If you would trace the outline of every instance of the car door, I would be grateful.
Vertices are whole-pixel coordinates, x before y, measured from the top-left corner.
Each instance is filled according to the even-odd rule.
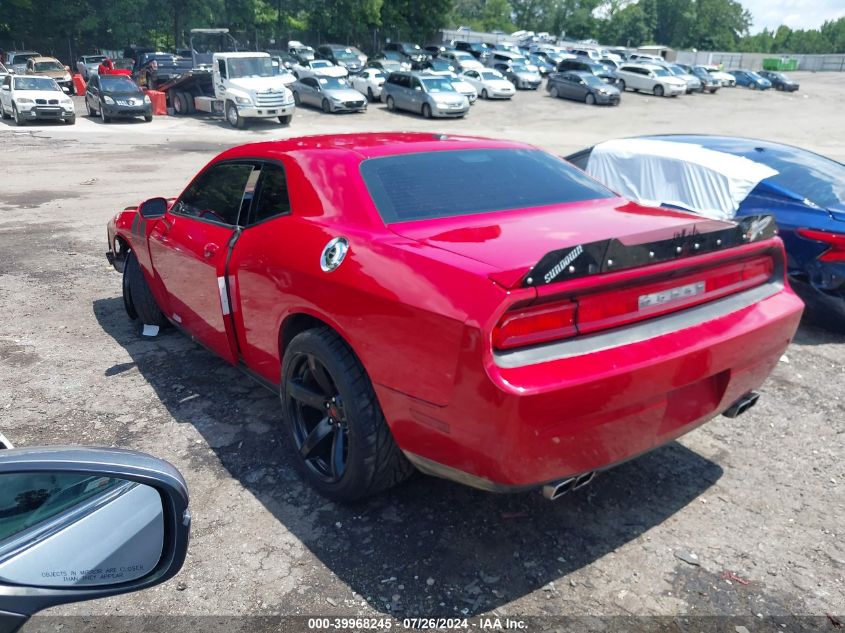
[[[463,78],[475,88],[480,93],[484,88],[484,86],[478,71],[474,70],[468,70],[463,74]]]
[[[4,77],[1,88],[0,86],[0,102],[2,105],[5,112],[11,113],[11,93],[12,75],[8,75]]]
[[[425,93],[420,79],[416,77],[410,77],[410,88],[408,92],[409,109],[415,112],[421,112],[422,104],[425,99]]]
[[[322,104],[322,96],[320,83],[318,78],[314,77],[306,77],[303,81],[306,87],[305,91],[306,101],[312,105],[321,106]]]
[[[578,81],[578,76],[569,73],[560,75],[556,84],[560,95],[568,99],[572,99],[575,98],[575,82]]]
[[[92,75],[88,82],[87,87],[86,85],[85,99],[91,112],[99,111],[100,107],[100,102],[99,75]]]
[[[291,202],[288,190],[288,180],[284,164],[275,161],[263,163],[253,204],[244,224],[244,228],[233,248],[228,272],[234,283],[230,284],[230,296],[236,334],[242,362],[250,369],[270,382],[278,382],[280,363],[278,346],[279,319],[294,298],[291,294],[294,279],[291,273],[297,260],[301,258],[302,235],[291,217]]]
[[[240,217],[246,217],[260,172],[258,165],[253,161],[224,161],[211,166],[198,175],[172,207],[156,224],[150,234],[149,247],[152,264],[166,292],[171,313],[169,317],[196,340],[231,363],[237,361],[234,329],[231,323],[226,274],[226,266],[230,247],[237,238]]]

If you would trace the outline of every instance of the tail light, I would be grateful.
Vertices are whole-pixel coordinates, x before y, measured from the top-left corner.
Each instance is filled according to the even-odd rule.
[[[829,263],[845,262],[845,234],[836,233],[811,229],[798,229],[797,233],[801,236],[807,239],[823,243],[830,247],[820,255],[818,259],[822,262]]]
[[[571,299],[519,308],[506,312],[493,330],[492,341],[494,349],[503,350],[532,345],[593,333],[642,321],[711,301],[764,284],[773,276],[775,265],[772,255],[767,254],[725,264],[721,266],[643,282],[593,291],[586,290]]]

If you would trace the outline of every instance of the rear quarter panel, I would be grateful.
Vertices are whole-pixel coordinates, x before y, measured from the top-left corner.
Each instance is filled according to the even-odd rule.
[[[359,358],[374,383],[438,405],[446,404],[451,396],[460,351],[467,329],[477,333],[471,339],[478,344],[482,316],[493,312],[504,298],[504,291],[487,279],[489,266],[399,236],[369,221],[374,209],[358,173],[359,160],[346,160],[346,152],[325,151],[319,154],[304,155],[291,162],[285,161],[294,213],[245,230],[236,244],[229,270],[235,277],[233,303],[250,358],[246,363],[268,381],[279,383],[282,349],[280,336],[285,320],[300,313],[318,317],[341,334]],[[336,236],[347,237],[350,247],[344,262],[329,274],[320,269],[320,256],[327,243]],[[482,361],[480,352],[476,357],[479,369]]]

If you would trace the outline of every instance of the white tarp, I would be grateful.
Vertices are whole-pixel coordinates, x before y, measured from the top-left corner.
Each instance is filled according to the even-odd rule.
[[[632,138],[608,141],[597,145],[592,150],[587,166],[587,172],[620,195],[643,204],[657,206],[664,204],[680,207],[713,219],[732,219],[741,203],[760,181],[777,174],[776,170],[748,159],[719,152],[694,144],[661,140]]]

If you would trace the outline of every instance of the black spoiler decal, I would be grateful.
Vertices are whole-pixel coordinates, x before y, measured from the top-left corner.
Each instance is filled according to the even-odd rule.
[[[704,233],[698,232],[694,225],[691,231],[684,230],[665,240],[628,246],[614,238],[548,252],[524,277],[521,286],[534,287],[581,277],[627,269],[730,248],[741,245],[770,239],[778,233],[773,215],[755,215],[741,218],[728,228]]]

